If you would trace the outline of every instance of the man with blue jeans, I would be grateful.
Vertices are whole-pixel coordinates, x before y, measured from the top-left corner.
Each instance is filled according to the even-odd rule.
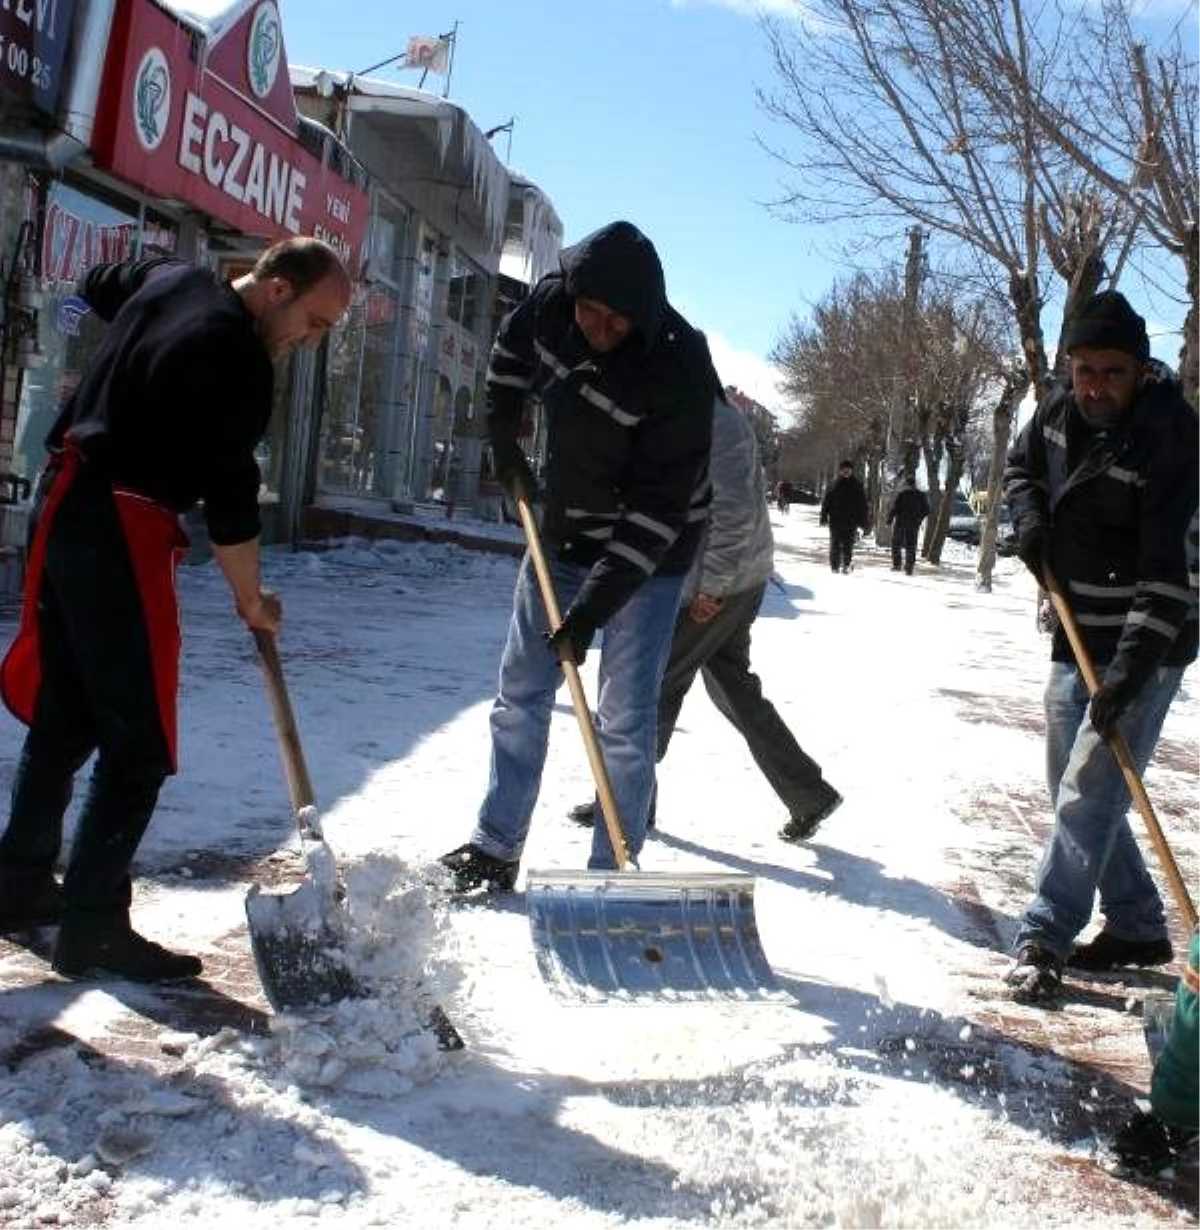
[[[1084,303],[1065,333],[1071,378],[1045,397],[1009,454],[1005,482],[1022,560],[1040,582],[1047,566],[1063,589],[1102,684],[1090,699],[1063,628],[1054,630],[1051,674],[1046,691],[1047,767],[1055,824],[1037,875],[1035,897],[1021,917],[1015,942],[1016,958],[1005,978],[1018,1001],[1052,1002],[1061,986],[1064,963],[1090,971],[1167,963],[1173,955],[1162,901],[1128,823],[1129,791],[1107,739],[1122,733],[1139,771],[1145,771],[1185,669],[1197,654],[1196,597],[1190,582],[1184,541],[1198,501],[1198,423],[1172,374],[1150,359],[1145,323],[1119,293],[1107,290]],[[1091,918],[1097,891],[1106,923],[1089,944],[1074,945]]]
[[[441,857],[457,893],[512,890],[540,787],[555,693],[561,680],[560,650],[582,663],[597,630],[605,630],[600,651],[597,732],[631,858],[643,845],[654,778],[658,697],[685,575],[700,543],[711,499],[708,465],[712,431],[711,406],[719,385],[702,335],[668,304],[660,259],[650,241],[631,224],[620,220],[601,228],[561,254],[559,271],[545,276],[501,324],[489,362],[487,427],[497,478],[512,491],[532,495],[536,483],[520,440],[530,402],[541,406],[545,432],[541,536],[564,619],[550,628],[528,553],[521,567],[491,720],[492,752],[487,791],[469,842]],[[605,825],[596,827],[588,867],[609,870],[617,865]]]

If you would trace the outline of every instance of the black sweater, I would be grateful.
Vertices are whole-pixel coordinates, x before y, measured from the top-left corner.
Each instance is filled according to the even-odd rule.
[[[140,493],[181,514],[201,499],[212,542],[226,546],[250,540],[259,533],[258,491],[261,479],[253,451],[269,425],[273,393],[273,366],[250,314],[237,294],[209,273],[177,261],[157,259],[96,266],[83,275],[77,291],[109,325],[100,349],[46,439],[51,451],[60,447],[68,431],[83,453],[91,470],[115,486]]]

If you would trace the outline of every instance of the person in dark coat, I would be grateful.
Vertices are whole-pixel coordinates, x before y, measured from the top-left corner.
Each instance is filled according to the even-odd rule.
[[[889,509],[887,522],[892,528],[891,550],[893,571],[900,571],[902,564],[906,574],[913,575],[920,526],[929,513],[929,504],[926,494],[917,487],[913,476],[906,476]]]
[[[825,494],[819,514],[820,525],[829,527],[829,553],[830,565],[833,572],[849,573],[857,534],[860,529],[865,531],[869,524],[868,502],[863,484],[854,476],[852,461],[844,460],[839,464],[838,477]]]
[[[788,513],[794,492],[793,484],[788,479],[780,479],[776,486],[776,500],[778,510],[784,514]]]
[[[629,222],[619,220],[596,231],[562,253],[560,271],[547,275],[502,323],[489,361],[487,426],[498,477],[511,489],[533,492],[533,476],[516,439],[526,397],[540,396],[547,430],[541,534],[564,619],[550,628],[528,553],[521,566],[491,721],[492,751],[488,785],[470,841],[441,857],[457,893],[512,890],[537,799],[564,647],[581,663],[597,630],[602,629],[596,728],[631,857],[636,857],[644,841],[654,780],[657,700],[684,581],[702,538],[712,497],[709,476],[713,396],[720,386],[704,338],[667,301],[662,265],[651,241]],[[605,825],[595,827],[589,869],[612,869],[617,863]]]
[[[163,780],[176,771],[176,695],[181,637],[173,570],[187,542],[178,518],[201,499],[215,558],[232,592],[235,611],[249,628],[273,634],[281,624],[281,603],[260,585],[258,497],[261,479],[253,451],[268,427],[273,403],[273,362],[299,343],[317,344],[349,304],[350,282],[333,248],[315,239],[290,239],[270,247],[245,277],[224,285],[212,273],[168,257],[94,266],[82,279],[77,292],[108,326],[100,349],[48,436],[49,460],[35,499],[21,625],[0,669],[0,692],[7,707],[29,727],[18,765],[8,825],[0,839],[0,931],[60,923],[51,965],[66,978],[104,972],[146,982],[193,976],[202,970],[198,957],[169,951],[137,933],[130,923],[132,860],[152,817]],[[96,762],[60,887],[53,874],[75,775],[95,751]]]
[[[1036,875],[1035,895],[1020,918],[1014,943],[1015,959],[1005,979],[1023,1002],[1054,1002],[1066,963],[1091,971],[1168,963],[1173,955],[1164,906],[1129,824],[1130,791],[1108,740],[1117,731],[1125,738],[1138,773],[1144,773],[1186,668],[1197,657],[1197,600],[1189,575],[1186,541],[1200,495],[1200,426],[1177,381],[1165,366],[1150,360],[1146,324],[1119,292],[1105,291],[1086,302],[1066,330],[1070,376],[1045,396],[1009,453],[1004,490],[1013,516],[1020,558],[1043,587],[1047,567],[1065,594],[1101,684],[1091,698],[1064,628],[1055,629],[1045,696],[1048,785],[1055,823]],[[1097,895],[1105,923],[1088,943],[1075,944],[1093,914]]]

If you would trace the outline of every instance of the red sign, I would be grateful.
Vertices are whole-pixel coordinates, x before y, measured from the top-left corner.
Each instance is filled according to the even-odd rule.
[[[97,164],[157,197],[182,202],[246,234],[272,239],[292,234],[313,234],[337,247],[353,275],[360,271],[369,210],[368,194],[325,165],[300,144],[279,15],[275,0],[261,0],[208,44],[202,35],[147,0],[120,0],[108,53],[94,151]]]
[[[84,270],[97,263],[122,260],[128,256],[139,231],[138,221],[61,183],[54,183],[49,192],[43,229],[41,272],[44,281],[59,285],[75,283]],[[171,252],[176,244],[173,233],[146,221],[141,230],[144,245]]]

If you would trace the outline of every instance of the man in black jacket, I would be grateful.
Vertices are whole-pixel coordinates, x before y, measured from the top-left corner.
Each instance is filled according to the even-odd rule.
[[[0,691],[8,708],[29,727],[16,774],[9,823],[0,840],[0,931],[60,923],[51,963],[65,977],[108,972],[144,982],[194,976],[202,969],[198,957],[169,951],[132,930],[130,866],[155,808],[161,784],[176,768],[176,693],[180,645],[173,567],[186,544],[178,516],[201,499],[215,557],[231,589],[236,612],[249,628],[276,632],[282,605],[260,585],[257,444],[270,423],[274,360],[299,343],[318,343],[349,302],[350,282],[333,249],[314,239],[291,239],[268,248],[249,275],[224,286],[210,273],[170,258],[96,266],[83,277],[78,292],[108,327],[100,350],[48,436],[50,458],[35,502],[23,612],[18,636],[0,668]],[[53,874],[75,775],[95,750],[96,763],[60,888]]]
[[[927,495],[917,487],[912,476],[908,475],[904,479],[889,509],[887,521],[892,528],[892,571],[900,571],[902,564],[906,574],[911,575],[914,571],[918,538],[921,524],[929,514],[929,505]]]
[[[1015,942],[1016,960],[1006,976],[1016,998],[1035,1003],[1055,998],[1064,962],[1088,970],[1166,963],[1172,956],[1163,905],[1128,823],[1129,790],[1107,740],[1116,731],[1125,737],[1139,772],[1145,771],[1184,671],[1197,655],[1197,598],[1189,583],[1184,541],[1198,502],[1198,420],[1167,368],[1150,360],[1145,323],[1118,292],[1106,291],[1089,299],[1068,327],[1065,342],[1070,358],[1070,381],[1048,393],[1010,452],[1005,481],[1021,558],[1040,583],[1047,567],[1064,590],[1102,684],[1090,699],[1063,628],[1053,634],[1051,671],[1045,694],[1048,780],[1056,822],[1035,880],[1037,893],[1021,918]],[[1097,891],[1106,924],[1092,942],[1073,947],[1090,920]]]
[[[703,338],[667,302],[661,264],[652,243],[628,221],[608,224],[561,254],[561,271],[542,278],[529,297],[503,321],[492,352],[487,379],[489,439],[500,481],[532,494],[534,479],[517,439],[526,398],[540,398],[546,425],[542,535],[563,617],[560,627],[549,628],[528,554],[522,563],[491,721],[492,749],[489,783],[470,842],[442,857],[458,891],[512,889],[538,794],[555,694],[562,677],[557,654],[566,645],[580,663],[598,629],[604,629],[599,668],[598,735],[632,858],[643,844],[654,777],[658,693],[685,576],[700,541],[712,494],[707,472],[714,397],[721,391]],[[616,862],[605,825],[595,826],[589,868],[612,869]]]
[[[865,530],[869,523],[868,503],[864,486],[854,474],[852,461],[844,460],[839,464],[838,477],[824,495],[819,514],[819,525],[829,526],[829,559],[832,572],[850,573],[853,553],[858,530]]]

